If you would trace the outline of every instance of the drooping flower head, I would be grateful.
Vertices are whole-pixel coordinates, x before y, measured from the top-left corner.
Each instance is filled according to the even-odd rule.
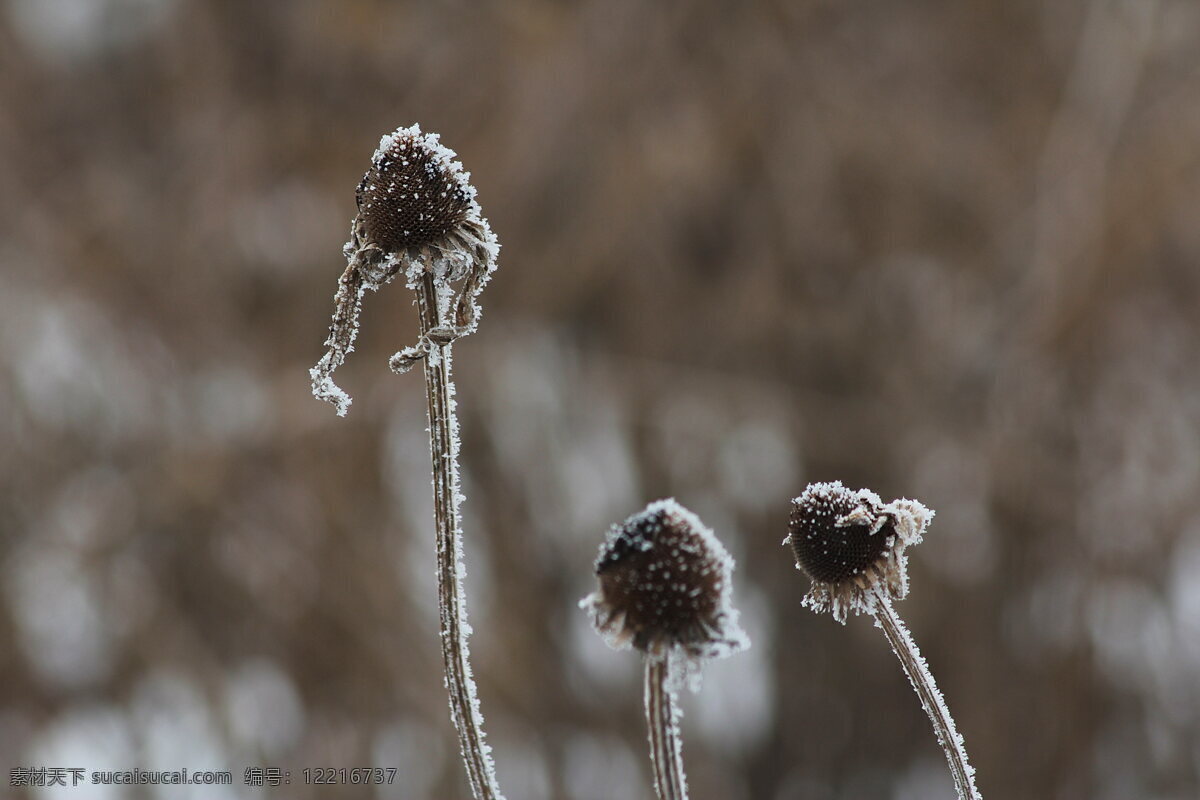
[[[853,491],[836,482],[810,484],[802,494],[793,500],[789,522],[789,535],[783,542],[791,545],[798,566],[812,581],[812,587],[803,603],[818,612],[831,611],[836,619],[844,623],[849,612],[871,612],[876,591],[883,591],[892,600],[902,599],[907,593],[907,562],[904,549],[919,542],[934,513],[915,500],[901,499],[884,504],[876,493],[866,489]]]
[[[417,124],[409,128],[401,128],[383,137],[356,192],[358,215],[354,222],[351,241],[347,244],[348,254],[376,248],[382,254],[412,261],[420,260],[423,247],[436,265],[440,260],[449,260],[458,272],[474,260],[482,268],[494,267],[495,239],[475,200],[476,191],[454,152],[440,144],[438,133],[423,134]]]
[[[693,660],[728,655],[749,645],[731,605],[731,578],[734,562],[712,532],[691,512],[670,498],[651,503],[647,508],[610,529],[595,565],[600,587],[580,603],[590,613],[593,624],[614,648],[631,646],[652,657],[662,657],[675,648]]]
[[[419,291],[424,281],[434,281],[437,327],[415,346],[399,351],[390,362],[394,371],[403,372],[431,353],[434,345],[445,345],[476,330],[480,313],[478,297],[496,267],[499,245],[475,198],[477,193],[454,153],[440,143],[438,134],[422,133],[418,124],[383,136],[356,191],[357,214],[352,223],[350,239],[342,249],[349,263],[339,282],[325,356],[310,371],[314,396],[332,403],[343,416],[352,399],[333,382],[333,374],[352,350],[357,334],[363,296],[367,290],[377,290],[402,273],[409,288]]]

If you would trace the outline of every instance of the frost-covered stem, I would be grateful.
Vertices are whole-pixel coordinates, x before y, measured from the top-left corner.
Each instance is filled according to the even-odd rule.
[[[645,700],[651,761],[658,800],[687,800],[686,780],[683,768],[678,722],[679,717],[676,694],[668,684],[670,651],[660,656],[647,656],[645,667]]]
[[[486,743],[469,658],[467,614],[463,584],[459,514],[458,439],[451,376],[451,344],[431,344],[430,351],[424,362],[427,391],[432,464],[441,642],[452,720],[459,735],[461,752],[475,800],[502,800],[503,796],[496,782],[489,747]],[[438,295],[434,276],[427,270],[416,286],[422,338],[439,325]]]
[[[921,655],[906,627],[896,613],[885,591],[877,590],[873,612],[879,626],[884,632],[932,723],[936,736],[946,755],[958,796],[962,800],[982,800],[974,782],[974,769],[970,766],[962,737],[958,733],[953,720],[925,660]]]

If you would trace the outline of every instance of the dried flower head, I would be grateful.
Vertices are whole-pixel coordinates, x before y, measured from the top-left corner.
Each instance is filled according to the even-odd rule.
[[[356,197],[362,241],[373,243],[389,253],[433,243],[463,223],[467,216],[472,193],[462,174],[438,163],[435,150],[427,144],[428,137],[418,137],[407,131],[404,136],[394,136],[384,142],[357,188]]]
[[[845,622],[848,612],[871,612],[876,591],[883,591],[892,600],[902,599],[907,593],[907,566],[905,548],[920,541],[933,513],[917,501],[903,499],[884,504],[875,492],[864,489],[853,491],[836,482],[810,484],[802,494],[793,500],[789,523],[789,535],[783,542],[791,545],[798,566],[814,583],[804,602],[816,612],[831,611],[838,621]]]
[[[335,405],[340,416],[345,414],[352,400],[333,382],[332,375],[354,348],[364,292],[381,288],[402,272],[410,289],[419,290],[427,277],[433,280],[436,297],[426,298],[436,305],[437,326],[414,345],[398,352],[390,362],[394,370],[402,373],[430,354],[433,345],[445,345],[476,330],[480,312],[477,299],[495,269],[499,246],[475,198],[476,192],[454,152],[441,145],[438,134],[425,133],[416,125],[383,136],[356,191],[358,213],[352,223],[351,238],[342,249],[349,263],[335,295],[335,311],[326,344],[328,352],[310,372],[314,395]]]
[[[747,647],[748,641],[737,623],[737,613],[731,606],[731,578],[733,561],[714,534],[692,513],[671,499],[657,501],[610,529],[595,565],[600,589],[580,602],[590,614],[594,625],[613,647],[631,646],[653,657],[665,656],[673,648],[693,659],[727,655]]]
[[[499,245],[480,212],[468,175],[436,134],[423,134],[416,125],[383,136],[356,191],[357,215],[353,221],[350,241],[342,248],[349,264],[338,282],[333,320],[326,343],[327,352],[310,372],[314,396],[332,403],[343,416],[352,401],[333,381],[333,374],[353,349],[365,290],[377,290],[401,273],[416,296],[419,337],[415,345],[404,348],[389,359],[390,368],[401,373],[424,361],[432,466],[440,638],[451,715],[475,800],[502,800],[485,734],[469,657],[469,632],[463,581],[458,422],[451,371],[453,341],[474,331],[479,318],[478,296],[494,271]]]
[[[346,246],[356,251],[380,250],[385,256],[398,256],[409,261],[422,261],[422,248],[430,248],[435,262],[446,258],[457,271],[474,261],[487,265],[494,240],[475,200],[476,192],[453,152],[440,144],[438,133],[423,134],[418,126],[400,129],[383,137],[356,192],[358,214],[353,225],[351,242]]]
[[[946,755],[959,800],[981,800],[964,745],[927,663],[892,604],[907,595],[906,547],[919,543],[934,513],[915,500],[901,499],[884,504],[874,492],[864,489],[853,491],[836,482],[811,484],[792,503],[788,536],[783,543],[792,545],[797,567],[812,579],[812,586],[803,603],[819,613],[829,611],[844,624],[850,611],[871,615],[899,660],[935,730],[935,734]]]

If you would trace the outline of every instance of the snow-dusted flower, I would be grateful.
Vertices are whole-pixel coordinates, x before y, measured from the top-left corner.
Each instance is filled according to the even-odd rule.
[[[657,501],[609,530],[594,567],[600,584],[598,590],[581,601],[594,626],[610,645],[619,649],[631,646],[643,653],[645,670],[645,704],[652,770],[659,800],[687,800],[687,783],[683,768],[677,692],[682,683],[698,690],[700,667],[705,659],[726,656],[746,648],[749,641],[737,622],[738,613],[731,606],[732,559],[713,533],[695,515],[672,499]]]
[[[327,352],[310,371],[313,395],[334,405],[339,416],[346,414],[352,399],[334,383],[333,374],[353,350],[365,290],[377,290],[401,273],[416,296],[419,336],[416,344],[398,351],[388,362],[393,371],[404,373],[423,360],[428,408],[436,542],[439,615],[445,678],[451,712],[474,800],[503,800],[482,725],[483,720],[469,658],[469,634],[463,579],[458,453],[460,445],[451,371],[452,342],[474,331],[479,317],[478,296],[495,269],[499,246],[475,199],[475,190],[454,153],[441,145],[437,134],[423,134],[417,125],[383,136],[356,191],[357,214],[352,223],[350,241],[342,248],[349,264],[338,281],[333,319],[326,342]]]
[[[499,245],[476,200],[476,191],[454,153],[440,143],[438,134],[424,133],[417,124],[383,136],[356,191],[358,213],[352,222],[350,239],[342,249],[349,263],[339,282],[325,356],[310,371],[314,395],[335,405],[340,416],[346,414],[352,399],[333,382],[333,374],[353,349],[358,330],[363,296],[367,290],[377,290],[402,272],[410,289],[419,290],[424,282],[432,281],[430,300],[438,323],[415,345],[399,351],[391,360],[392,369],[402,373],[433,352],[432,346],[446,344],[475,331],[479,317],[478,297],[496,267]]]
[[[934,512],[915,500],[901,499],[884,504],[876,493],[865,489],[853,491],[836,482],[810,484],[792,503],[788,534],[783,543],[791,545],[797,565],[813,582],[803,603],[818,613],[831,611],[835,619],[844,624],[850,612],[868,614],[883,632],[920,699],[944,751],[959,800],[981,800],[963,741],[928,665],[892,604],[906,596],[908,589],[906,548],[920,542]]]
[[[901,600],[907,593],[907,562],[904,549],[919,542],[934,513],[917,501],[902,499],[884,504],[876,493],[866,489],[853,491],[836,482],[810,484],[802,494],[793,500],[789,522],[789,535],[783,542],[791,545],[798,566],[813,582],[804,603],[817,612],[831,611],[836,619],[844,623],[849,612],[872,612],[876,591],[884,591],[891,600]]]
[[[734,562],[712,532],[691,512],[670,498],[651,503],[647,508],[610,529],[595,565],[600,588],[581,602],[592,618],[593,624],[613,647],[631,646],[653,657],[662,656],[673,648],[693,659],[727,655],[748,646],[731,603],[731,576]]]
[[[383,137],[356,192],[358,214],[353,224],[351,241],[346,245],[348,257],[357,252],[367,254],[367,260],[395,258],[408,262],[434,267],[444,260],[452,273],[462,273],[473,265],[494,268],[495,240],[475,198],[476,193],[454,152],[441,145],[438,133],[423,134],[418,126],[400,129]],[[425,260],[430,254],[433,259],[431,264]]]

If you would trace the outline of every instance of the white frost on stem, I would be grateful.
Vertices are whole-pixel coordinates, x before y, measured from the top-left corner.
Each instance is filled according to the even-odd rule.
[[[461,495],[458,462],[460,444],[453,384],[451,378],[451,344],[430,345],[430,356],[425,359],[437,547],[437,569],[442,647],[452,719],[459,736],[461,749],[474,796],[478,800],[504,800],[496,779],[490,745],[486,743],[478,696],[469,659],[469,637],[471,630],[467,617],[463,579],[465,574],[460,516]],[[438,289],[431,274],[426,273],[417,290],[422,336],[426,337],[438,322]]]
[[[937,739],[945,752],[958,796],[962,800],[983,800],[974,783],[974,768],[969,764],[963,738],[958,732],[942,695],[925,661],[903,622],[896,613],[885,590],[876,590],[874,607],[870,611],[891,645],[932,723]]]
[[[645,664],[645,700],[651,761],[656,791],[659,800],[687,800],[687,787],[682,758],[682,742],[679,725],[680,719],[677,693],[678,683],[674,676],[670,661],[681,656],[672,649],[668,649],[660,656],[647,656]]]

